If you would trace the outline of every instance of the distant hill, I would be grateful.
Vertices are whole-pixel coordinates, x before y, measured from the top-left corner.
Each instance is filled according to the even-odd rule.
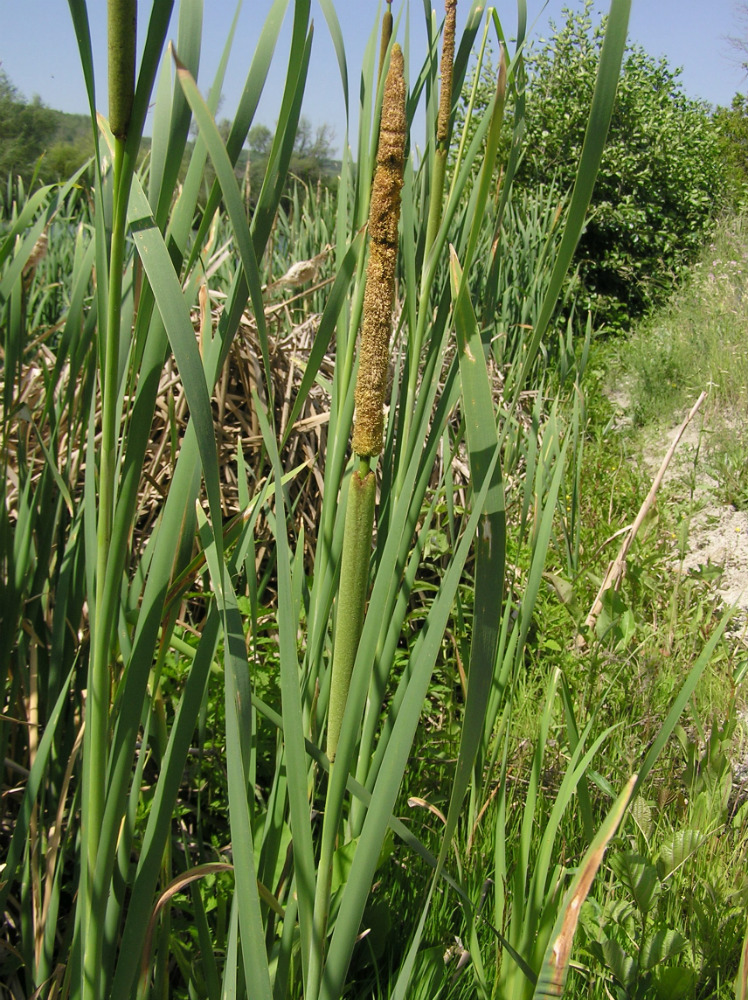
[[[34,176],[44,184],[64,181],[77,171],[94,153],[93,132],[89,115],[67,113],[46,107],[38,98],[28,101],[20,94],[0,68],[0,202],[12,202],[15,179],[20,177],[27,186]],[[289,171],[291,185],[297,180],[311,187],[320,183],[326,186],[335,185],[342,163],[332,157],[331,132],[326,126],[313,130],[305,118],[301,118]],[[249,170],[251,190],[260,190],[272,142],[272,132],[259,124],[250,131],[249,142],[238,158],[235,175],[241,181]],[[189,139],[181,170],[186,171],[194,146],[194,139]],[[141,157],[150,151],[151,139],[144,136],[141,146]],[[207,163],[205,181],[209,187],[214,177],[212,165]],[[229,121],[221,121],[218,128],[227,135],[230,126]]]
[[[60,180],[70,176],[93,153],[93,137],[89,118],[82,114],[68,114],[48,108],[37,98],[27,101],[16,89],[0,67],[0,182],[9,179],[12,186],[19,176],[26,185],[35,174],[44,182]]]

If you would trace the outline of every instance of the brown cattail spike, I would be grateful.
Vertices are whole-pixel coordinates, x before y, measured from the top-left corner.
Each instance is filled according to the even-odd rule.
[[[404,62],[400,46],[395,44],[392,50],[389,69],[385,83],[375,177],[373,185],[369,217],[370,250],[365,291],[359,367],[355,394],[356,412],[353,451],[362,458],[379,454],[383,444],[383,408],[386,386],[398,239],[398,227],[403,176],[406,133]]]
[[[437,126],[437,141],[440,146],[446,147],[449,135],[452,95],[454,54],[455,45],[457,0],[445,0],[445,20],[443,36],[441,71],[441,84],[440,99]]]

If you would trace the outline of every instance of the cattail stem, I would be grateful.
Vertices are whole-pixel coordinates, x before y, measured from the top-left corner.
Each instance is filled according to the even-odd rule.
[[[125,255],[127,203],[124,181],[126,137],[132,110],[135,74],[136,0],[108,0],[109,93],[110,125],[115,138],[112,180],[114,210],[113,214],[108,277],[108,298],[106,318],[99,328],[101,419],[95,596],[92,619],[92,643],[85,714],[86,726],[84,749],[84,789],[81,827],[85,843],[87,872],[81,883],[81,939],[83,943],[81,997],[85,1000],[100,1000],[102,987],[104,921],[101,915],[106,902],[97,872],[100,868],[100,842],[106,803],[106,780],[108,767],[111,687],[110,662],[115,603],[107,598],[106,588],[117,486],[116,456],[118,435],[117,412],[123,271]]]
[[[375,474],[371,470],[362,477],[356,470],[351,479],[347,504],[334,644],[327,740],[327,755],[331,762],[335,759],[353,667],[363,624],[368,587],[368,579],[373,527],[376,490]]]

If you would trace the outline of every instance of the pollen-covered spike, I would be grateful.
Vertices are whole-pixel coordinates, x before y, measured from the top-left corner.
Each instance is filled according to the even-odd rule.
[[[401,193],[403,177],[406,130],[404,61],[400,47],[396,44],[392,49],[390,66],[385,83],[376,168],[372,192],[369,217],[370,250],[365,291],[359,367],[355,393],[356,409],[353,451],[360,456],[369,457],[381,452],[383,441],[383,408],[386,383],[391,330]]]
[[[457,0],[446,0],[445,5],[446,12],[442,46],[441,79],[440,99],[437,123],[437,143],[445,147],[448,140],[452,99],[454,52],[455,48],[456,18]]]

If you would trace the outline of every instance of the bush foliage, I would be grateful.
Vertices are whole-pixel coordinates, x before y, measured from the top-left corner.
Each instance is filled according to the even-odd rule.
[[[633,46],[627,56],[619,83],[616,104],[593,200],[591,216],[578,250],[590,302],[607,325],[620,326],[646,310],[702,247],[706,228],[715,215],[715,191],[721,187],[722,173],[717,132],[706,104],[686,97],[676,71],[671,70],[665,60],[655,60],[639,46]],[[520,169],[520,178],[532,186],[556,178],[565,186],[571,185],[586,131],[585,107],[589,107],[603,35],[601,27],[592,25],[590,0],[581,12],[566,11],[566,22],[540,50],[528,59],[530,80],[527,107],[527,154]]]
[[[618,88],[616,103],[588,220],[576,254],[586,294],[581,304],[593,309],[597,324],[615,329],[627,327],[668,291],[682,268],[696,257],[720,205],[714,193],[725,189],[719,131],[706,103],[691,99],[683,92],[679,71],[648,55],[639,45],[628,49]],[[602,44],[604,25],[593,24],[591,1],[587,0],[582,10],[564,10],[565,22],[559,27],[551,23],[552,36],[526,55],[527,75],[524,153],[514,183],[530,191],[555,182],[563,191],[571,187],[582,147]],[[490,68],[482,73],[477,106],[488,103],[495,85]],[[470,83],[463,93],[463,105],[467,104]]]
[[[738,205],[744,204],[748,193],[748,95],[736,94],[732,100],[730,108],[719,107],[715,114],[715,120],[719,133],[720,155],[725,165],[729,196]]]

